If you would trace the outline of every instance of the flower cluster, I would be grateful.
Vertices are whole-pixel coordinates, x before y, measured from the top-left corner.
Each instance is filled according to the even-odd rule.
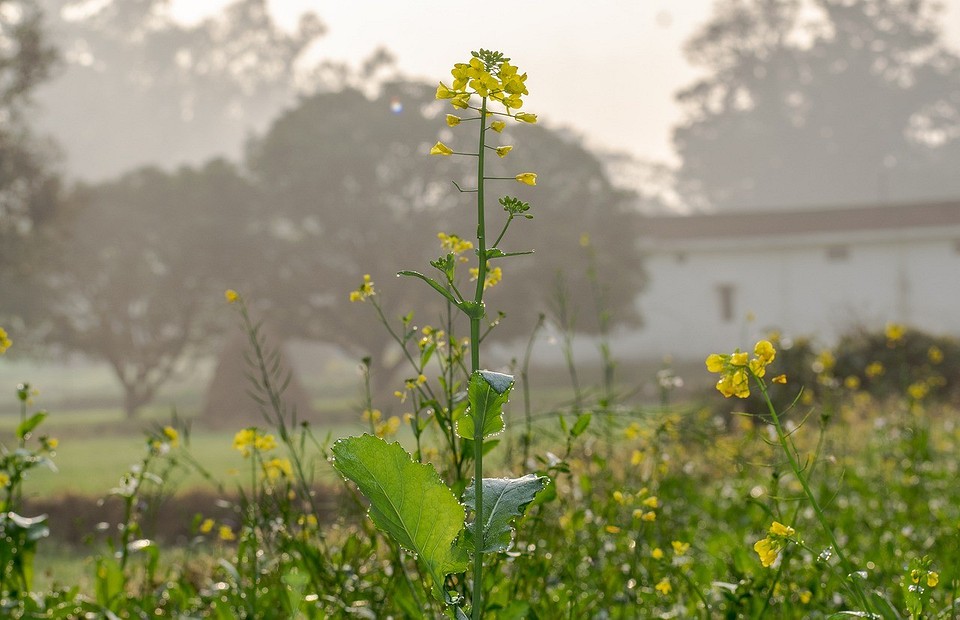
[[[436,93],[436,99],[449,100],[452,106],[459,110],[472,109],[482,113],[478,116],[464,119],[454,114],[446,114],[447,127],[456,127],[466,120],[479,120],[484,123],[489,116],[506,116],[519,122],[532,124],[537,122],[537,115],[529,112],[515,112],[523,106],[523,96],[529,94],[526,86],[527,74],[522,74],[499,52],[481,50],[475,53],[468,63],[456,63],[451,71],[453,80],[450,86],[440,81]],[[430,154],[444,156],[457,155],[477,155],[473,153],[459,153],[439,140],[430,150]],[[513,177],[517,182],[529,185],[536,185],[536,173],[524,172]],[[481,144],[483,148],[490,148],[502,159],[514,149],[513,145],[490,146]],[[497,119],[490,122],[487,128],[501,134],[505,127],[505,121]],[[487,109],[488,100],[496,101],[503,105],[504,111],[495,113]],[[474,94],[483,100],[480,106],[470,104]]]
[[[483,288],[486,289],[495,286],[501,282],[502,278],[502,269],[499,267],[490,268],[485,275]],[[476,281],[479,276],[479,268],[470,268],[471,281]]]
[[[473,243],[454,234],[448,234],[441,232],[436,235],[440,241],[442,250],[452,254],[459,255],[473,248]],[[466,257],[460,257],[460,261],[467,261]]]
[[[373,283],[369,274],[364,274],[362,283],[358,288],[350,292],[349,299],[351,302],[364,301],[376,294]]]
[[[245,458],[250,456],[254,451],[259,452],[263,452],[272,450],[277,447],[276,440],[272,434],[262,434],[255,428],[249,428],[239,431],[235,436],[233,442],[233,447],[240,452]]]
[[[791,527],[774,521],[769,529],[766,537],[756,542],[753,548],[760,558],[761,564],[765,567],[770,567],[776,560],[780,553],[785,547],[791,536],[795,535],[795,530]]]
[[[4,354],[9,347],[12,346],[12,341],[9,337],[6,331],[0,326],[0,355]]]
[[[736,396],[740,398],[746,398],[750,395],[749,383],[750,377],[761,378],[765,375],[767,366],[775,359],[776,351],[771,342],[767,340],[762,340],[756,343],[754,350],[755,357],[750,360],[748,352],[742,352],[738,349],[732,354],[712,354],[707,357],[706,364],[708,371],[721,374],[716,387],[725,397]],[[779,375],[772,380],[778,383],[785,383],[787,378],[783,375]]]

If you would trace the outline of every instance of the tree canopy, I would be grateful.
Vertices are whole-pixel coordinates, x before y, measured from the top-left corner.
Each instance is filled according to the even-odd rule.
[[[820,205],[946,198],[960,193],[960,58],[943,44],[935,3],[924,0],[724,0],[718,3],[714,16],[686,45],[690,62],[705,69],[707,74],[677,95],[686,112],[686,120],[675,130],[674,139],[682,164],[677,176],[680,192],[702,208],[737,208]]]
[[[143,165],[167,165],[198,164],[214,156],[239,157],[248,134],[261,130],[298,93],[297,65],[306,49],[324,33],[324,27],[314,14],[305,14],[296,32],[289,33],[276,24],[264,0],[234,0],[221,11],[195,25],[180,24],[169,14],[167,0],[108,0],[104,2],[78,2],[74,0],[39,0],[47,11],[53,43],[63,52],[64,64],[54,79],[38,93],[45,110],[44,129],[55,135],[66,153],[69,172],[86,179],[104,179]]]
[[[32,0],[4,1],[0,6],[0,268],[9,267],[24,249],[23,239],[35,226],[50,219],[56,208],[59,180],[51,164],[56,152],[52,145],[39,138],[28,120],[36,90],[49,76],[56,57],[43,26],[42,13]]]

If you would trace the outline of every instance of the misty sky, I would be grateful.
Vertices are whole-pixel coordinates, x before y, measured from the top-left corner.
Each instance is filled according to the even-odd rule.
[[[452,64],[469,58],[469,51],[480,48],[499,49],[530,74],[527,108],[552,124],[574,128],[592,146],[625,151],[642,158],[676,163],[671,144],[671,127],[681,118],[672,98],[676,90],[690,83],[697,74],[684,60],[681,45],[709,15],[714,0],[554,0],[505,4],[503,10],[487,3],[482,23],[474,18],[478,4],[445,0],[405,0],[401,2],[377,0],[273,0],[269,2],[282,24],[293,26],[302,10],[314,9],[330,29],[315,52],[324,59],[345,61],[354,67],[381,45],[396,55],[399,70],[406,75],[432,82],[447,78]],[[174,14],[188,21],[226,4],[228,0],[173,0]],[[950,45],[960,50],[960,0],[944,0],[943,23]]]

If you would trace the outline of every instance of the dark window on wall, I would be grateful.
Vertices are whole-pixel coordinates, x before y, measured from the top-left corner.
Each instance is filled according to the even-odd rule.
[[[734,317],[735,293],[735,287],[731,284],[721,284],[717,286],[720,317],[722,322],[732,322]]]
[[[850,252],[849,246],[845,245],[835,245],[826,247],[826,256],[829,261],[836,262],[848,260]]]

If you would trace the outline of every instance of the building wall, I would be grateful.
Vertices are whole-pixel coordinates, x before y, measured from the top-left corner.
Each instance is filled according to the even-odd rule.
[[[641,330],[618,337],[617,355],[635,358],[658,358],[669,355],[680,359],[694,359],[715,352],[748,347],[770,329],[779,329],[786,335],[815,337],[818,342],[831,345],[839,334],[859,326],[878,328],[889,322],[899,322],[938,334],[960,335],[960,227],[944,227],[939,229],[897,230],[836,234],[828,232],[799,236],[784,235],[760,238],[745,235],[741,238],[647,241],[646,267],[651,281],[637,300],[646,324]]]

